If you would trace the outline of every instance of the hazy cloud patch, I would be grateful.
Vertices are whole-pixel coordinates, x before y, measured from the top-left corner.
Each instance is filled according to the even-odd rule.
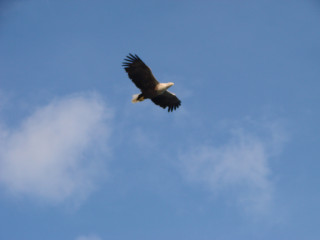
[[[57,203],[71,198],[81,202],[96,186],[96,179],[101,175],[103,167],[102,157],[105,157],[109,150],[106,143],[111,129],[110,125],[111,113],[97,95],[90,96],[74,96],[53,101],[46,106],[38,109],[26,119],[22,121],[20,127],[13,129],[2,127],[0,131],[0,182],[5,189],[14,194],[31,196]]]
[[[216,195],[221,194],[225,196],[232,196],[235,200],[235,202],[245,209],[257,213],[263,213],[267,211],[273,202],[274,186],[272,179],[272,172],[270,168],[270,160],[279,150],[284,140],[284,133],[274,124],[270,124],[268,128],[265,130],[268,134],[264,136],[259,136],[248,130],[240,128],[232,132],[230,139],[223,145],[205,144],[195,146],[185,153],[180,155],[180,160],[183,176],[191,182],[200,183]]]

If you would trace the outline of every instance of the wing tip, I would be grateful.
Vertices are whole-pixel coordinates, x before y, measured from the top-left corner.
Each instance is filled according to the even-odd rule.
[[[181,101],[179,99],[179,102],[177,104],[168,106],[168,112],[173,112],[173,110],[177,110],[181,105]]]
[[[130,65],[136,62],[141,61],[142,63],[142,61],[137,54],[135,54],[129,53],[125,58],[123,64],[122,62],[122,66],[126,68],[129,67],[130,67]]]

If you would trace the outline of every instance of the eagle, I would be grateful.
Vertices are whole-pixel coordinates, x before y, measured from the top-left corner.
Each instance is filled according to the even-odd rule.
[[[165,109],[168,106],[168,112],[175,110],[181,105],[181,101],[177,98],[175,94],[166,90],[175,84],[173,82],[163,83],[159,83],[153,75],[151,70],[136,54],[134,55],[130,53],[124,60],[122,67],[123,66],[129,77],[136,86],[138,88],[141,90],[141,93],[133,95],[132,102],[135,103],[140,102],[146,99],[150,99],[154,103]]]

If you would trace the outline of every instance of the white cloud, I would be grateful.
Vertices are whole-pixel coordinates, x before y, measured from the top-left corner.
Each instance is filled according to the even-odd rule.
[[[0,129],[0,183],[10,192],[14,194],[21,194],[47,200],[56,203],[71,198],[77,201],[83,200],[96,186],[96,180],[101,172],[102,167],[101,156],[106,154],[108,150],[105,143],[109,134],[109,128],[108,123],[111,116],[108,110],[100,99],[96,96],[74,96],[54,101],[44,107],[40,108],[29,117],[23,121],[19,128],[12,130],[4,128]]]
[[[90,235],[86,236],[80,236],[77,238],[75,239],[78,240],[101,240],[101,238],[95,235]]]
[[[225,144],[220,146],[208,145],[197,146],[181,155],[180,158],[182,165],[183,174],[189,181],[203,184],[207,188],[216,195],[225,194],[224,196],[232,196],[241,207],[256,213],[264,213],[268,211],[273,199],[273,192],[274,186],[271,178],[270,159],[275,151],[272,149],[280,149],[276,147],[281,145],[281,141],[283,132],[275,132],[278,128],[271,126],[269,136],[262,137],[258,137],[243,130],[235,131],[229,141]]]

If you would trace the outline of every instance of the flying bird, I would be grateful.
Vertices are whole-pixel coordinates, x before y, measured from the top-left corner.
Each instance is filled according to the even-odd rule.
[[[175,84],[173,82],[165,83],[159,83],[152,73],[151,69],[137,56],[130,53],[124,60],[122,67],[123,66],[129,77],[132,81],[141,91],[141,93],[133,95],[132,101],[133,103],[140,102],[146,99],[151,99],[152,102],[161,107],[164,108],[168,107],[168,112],[175,110],[181,105],[181,101],[177,98],[175,94],[166,90]]]

